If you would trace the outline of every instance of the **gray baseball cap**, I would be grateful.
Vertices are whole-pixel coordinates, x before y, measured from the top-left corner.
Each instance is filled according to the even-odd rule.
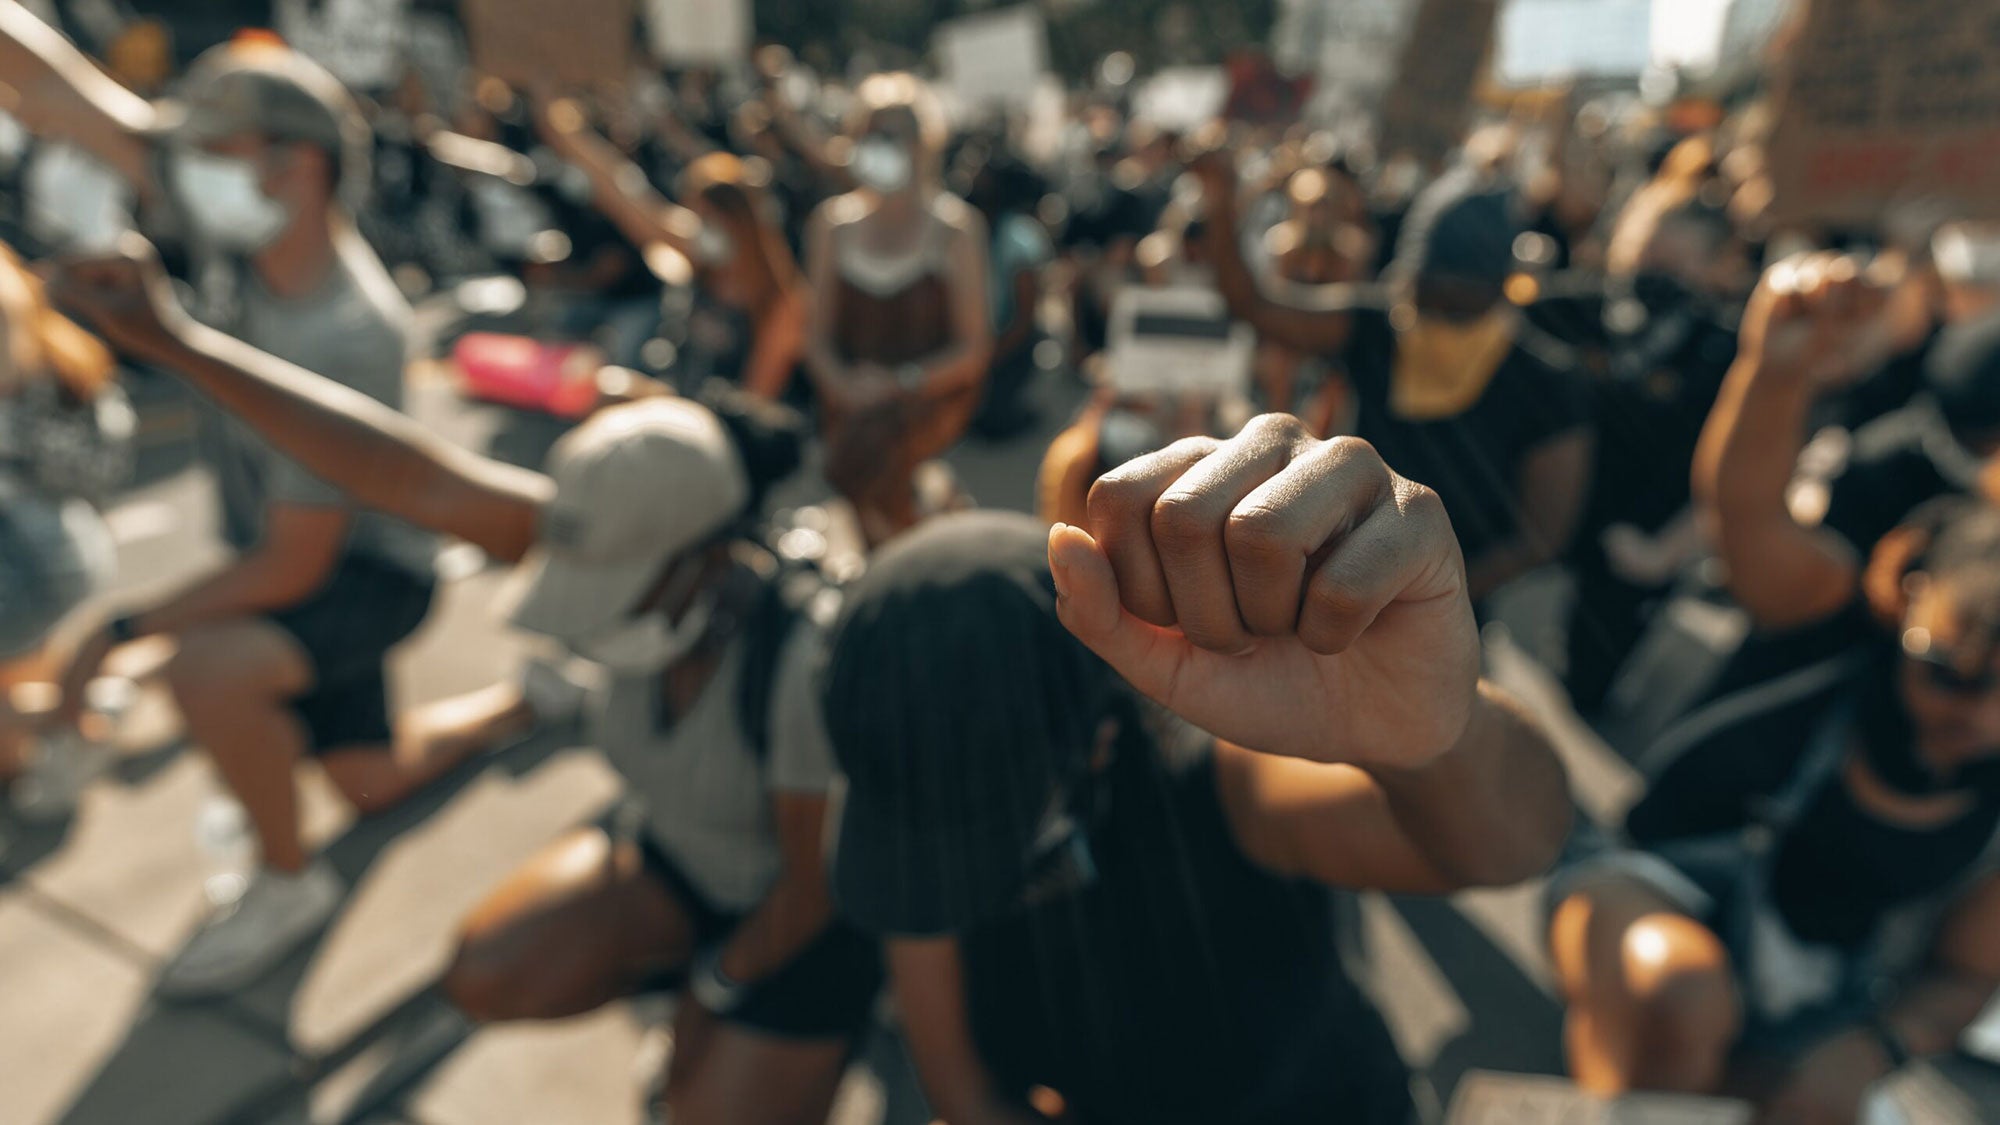
[[[711,541],[743,516],[752,496],[748,474],[724,424],[711,410],[687,399],[664,396],[602,410],[555,445],[545,467],[557,486],[555,495],[542,514],[539,540],[501,596],[501,609],[518,628],[566,639],[586,638],[630,614],[660,576],[667,561]]]
[[[311,144],[339,157],[345,183],[361,183],[371,148],[371,129],[352,96],[335,76],[301,53],[279,43],[254,40],[224,44],[206,51],[193,62],[177,90],[175,106],[162,132],[166,140],[196,147],[238,135],[251,134],[276,142]]]

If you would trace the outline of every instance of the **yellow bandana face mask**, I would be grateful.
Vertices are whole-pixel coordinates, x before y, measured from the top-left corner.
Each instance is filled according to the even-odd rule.
[[[1390,393],[1391,408],[1398,417],[1414,421],[1429,421],[1459,415],[1476,403],[1511,350],[1516,337],[1517,319],[1514,309],[1505,305],[1474,321],[1462,325],[1434,317],[1414,316],[1411,328],[1397,328],[1397,346]]]

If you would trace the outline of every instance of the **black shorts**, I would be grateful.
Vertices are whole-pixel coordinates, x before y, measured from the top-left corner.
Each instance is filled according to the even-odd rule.
[[[784,967],[748,986],[742,1003],[734,1011],[717,1017],[725,1023],[789,1039],[857,1039],[872,1017],[883,979],[879,942],[836,917],[816,939]],[[722,909],[710,902],[674,860],[655,844],[643,826],[644,810],[631,802],[616,806],[599,824],[615,840],[630,840],[639,847],[646,872],[684,908],[690,920],[697,948],[709,948],[728,939],[746,915]],[[688,982],[686,966],[653,974],[633,992],[680,992]]]
[[[385,745],[393,730],[385,666],[388,653],[417,629],[429,612],[435,592],[435,576],[427,572],[361,554],[344,557],[318,592],[302,604],[267,615],[267,619],[293,637],[311,659],[315,686],[290,704],[306,729],[309,753],[320,754],[347,747]]]

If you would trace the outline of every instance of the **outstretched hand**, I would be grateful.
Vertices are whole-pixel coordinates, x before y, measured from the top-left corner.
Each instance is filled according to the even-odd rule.
[[[170,353],[191,321],[180,305],[154,247],[141,236],[127,232],[111,253],[60,260],[47,274],[48,295],[60,309],[80,319],[121,352],[143,359],[156,359]]]
[[[1369,444],[1352,438],[1318,441],[1296,418],[1267,414],[1229,442],[1191,438],[1111,472],[1091,490],[1088,529],[1058,525],[1051,533],[1050,556],[1063,624],[1143,693],[1210,733],[1250,749],[1309,759],[1395,767],[1418,767],[1453,747],[1466,728],[1474,703],[1481,658],[1460,549],[1437,495],[1393,473]]]

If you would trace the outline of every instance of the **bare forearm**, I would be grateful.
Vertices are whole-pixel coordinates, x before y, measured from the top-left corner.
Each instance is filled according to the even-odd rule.
[[[1459,886],[1506,885],[1543,872],[1554,860],[1568,832],[1572,814],[1566,774],[1544,731],[1505,693],[1482,680],[1468,728],[1454,748],[1424,768],[1406,771],[1371,768],[1367,770],[1380,786],[1404,832],[1437,870]]]
[[[31,130],[75,141],[137,184],[147,183],[146,148],[138,137],[155,123],[156,114],[152,105],[102,72],[64,37],[14,0],[0,0],[0,75],[18,98],[8,107]]]
[[[642,170],[617,148],[595,134],[581,132],[562,135],[561,154],[586,172],[593,183],[593,202],[635,246],[661,240],[686,254],[701,222],[693,214],[671,202],[652,187]]]
[[[204,623],[279,610],[298,604],[314,591],[324,575],[307,575],[270,564],[268,557],[253,551],[136,615],[135,626],[138,634],[177,634]]]
[[[1699,442],[1692,485],[1698,507],[1726,541],[1731,525],[1746,520],[1790,520],[1785,499],[1803,443],[1812,397],[1810,385],[1802,375],[1740,361],[1731,371]]]
[[[479,457],[438,439],[413,420],[366,395],[288,363],[205,326],[191,324],[177,334],[177,344],[154,359],[179,371],[195,386],[252,427],[290,458],[367,508],[390,514],[427,528],[464,537],[500,560],[517,560],[529,544],[513,534],[501,541],[451,519],[458,505],[436,503],[449,477],[480,478],[493,493],[517,494],[526,507],[549,490],[548,482],[538,474]]]

